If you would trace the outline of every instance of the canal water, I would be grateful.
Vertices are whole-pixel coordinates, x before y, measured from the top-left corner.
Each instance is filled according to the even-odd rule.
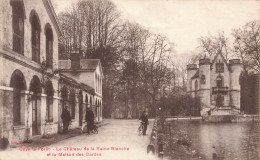
[[[203,159],[212,159],[214,152],[220,159],[235,160],[248,160],[246,159],[253,160],[258,160],[260,152],[259,147],[259,142],[260,130],[259,132],[260,127],[258,122],[230,123],[207,123],[200,120],[190,121],[177,121],[175,120],[170,122],[172,131],[173,130],[185,131],[192,142],[191,148],[200,154]]]

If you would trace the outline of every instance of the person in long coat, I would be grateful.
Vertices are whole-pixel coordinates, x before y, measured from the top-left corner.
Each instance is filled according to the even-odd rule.
[[[67,108],[69,107],[67,106],[65,106],[63,111],[61,115],[61,118],[63,122],[63,133],[66,134],[68,133],[68,129],[70,121],[71,121],[71,117],[70,113]]]
[[[85,116],[85,120],[87,123],[87,133],[91,133],[89,132],[93,129],[94,121],[94,115],[93,111],[89,108],[87,108],[86,115]]]

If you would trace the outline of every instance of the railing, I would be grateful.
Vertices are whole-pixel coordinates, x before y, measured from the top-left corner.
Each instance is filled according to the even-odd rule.
[[[212,87],[212,94],[219,94],[217,93],[222,94],[227,94],[228,90],[228,87]]]

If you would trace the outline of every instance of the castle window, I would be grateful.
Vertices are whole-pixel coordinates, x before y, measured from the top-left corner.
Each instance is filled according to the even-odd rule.
[[[198,81],[196,79],[195,84],[195,95],[197,95],[198,85]]]
[[[75,102],[76,104],[75,92],[73,89],[70,94],[70,103],[71,115],[72,119],[75,119],[75,104],[76,106]]]
[[[26,84],[25,79],[23,73],[19,70],[15,70],[12,75],[11,78],[10,87],[12,87],[14,89],[13,94],[13,121],[14,125],[18,125],[22,124],[21,120],[22,114],[21,115],[22,106],[21,102],[22,98],[21,94],[21,90],[25,90],[26,88]]]
[[[16,53],[23,54],[24,52],[24,13],[23,2],[21,1],[11,1],[12,9],[12,19],[13,37],[13,51],[18,52]]]
[[[31,29],[31,39],[32,55],[32,60],[36,62],[40,63],[40,27],[41,29],[40,25],[39,18],[36,12],[33,10],[30,15]]]
[[[50,25],[48,24],[47,23],[45,27],[46,43],[46,64],[48,68],[52,68],[53,62],[53,33]]]
[[[206,82],[205,75],[202,75],[200,79],[200,84],[206,84]]]
[[[223,87],[223,78],[220,76],[218,76],[216,80],[217,87]]]
[[[223,73],[224,71],[224,63],[219,63],[221,62],[217,63],[216,64],[216,72],[219,73]]]
[[[218,107],[222,107],[223,105],[224,97],[220,95],[217,95],[216,100],[216,106]]]

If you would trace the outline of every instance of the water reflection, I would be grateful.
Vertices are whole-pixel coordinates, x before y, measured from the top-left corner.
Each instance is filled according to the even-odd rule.
[[[201,154],[203,158],[208,159],[212,159],[212,154],[215,153],[222,159],[259,159],[259,123],[205,123],[201,121],[191,122],[193,121],[172,121],[174,128],[179,130],[183,130],[187,132],[192,141],[192,149],[194,149]]]

